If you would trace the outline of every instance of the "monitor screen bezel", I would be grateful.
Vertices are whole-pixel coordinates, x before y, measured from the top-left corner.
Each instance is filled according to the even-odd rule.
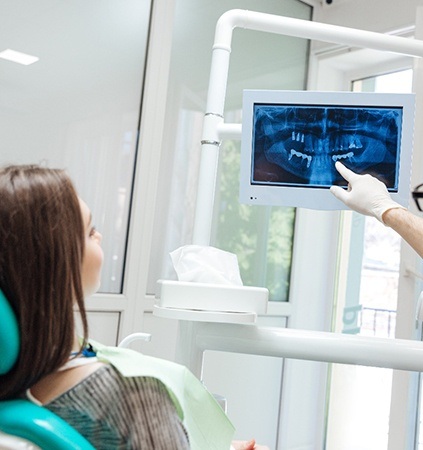
[[[407,208],[409,204],[411,167],[413,144],[415,95],[409,94],[339,92],[293,91],[243,90],[243,109],[241,150],[240,195],[241,203],[261,205],[304,207],[309,209],[328,210],[337,210],[348,209],[345,205],[333,196],[329,190],[329,186],[314,186],[303,187],[296,185],[252,184],[254,106],[255,104],[311,106],[355,107],[384,108],[388,107],[397,108],[402,108],[402,121],[398,167],[397,191],[390,193],[393,200]]]

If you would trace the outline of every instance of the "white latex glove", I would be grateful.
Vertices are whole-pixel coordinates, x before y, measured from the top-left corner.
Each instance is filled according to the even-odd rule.
[[[362,214],[375,217],[384,224],[382,217],[384,213],[390,209],[397,208],[406,209],[392,200],[384,183],[380,181],[376,178],[368,174],[362,175],[356,174],[338,161],[334,164],[337,170],[348,183],[348,191],[338,186],[332,186],[330,190],[334,196],[344,203],[350,208]]]

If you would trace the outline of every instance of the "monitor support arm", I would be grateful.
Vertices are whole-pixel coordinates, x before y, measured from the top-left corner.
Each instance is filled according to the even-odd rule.
[[[225,124],[223,118],[231,48],[232,35],[235,28],[241,28],[327,42],[391,52],[416,57],[423,57],[423,41],[394,36],[373,32],[292,18],[244,10],[230,10],[222,15],[217,22],[212,57],[206,111],[203,124],[202,145],[198,188],[193,237],[193,245],[210,245],[210,241],[216,178],[218,163],[220,140],[224,135],[240,136],[241,128],[239,124]]]

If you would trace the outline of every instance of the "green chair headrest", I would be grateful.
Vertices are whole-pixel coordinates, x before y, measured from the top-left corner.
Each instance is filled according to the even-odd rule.
[[[54,450],[95,450],[93,446],[81,435],[65,421],[47,409],[34,404],[26,400],[12,400],[0,402],[0,431],[8,434],[26,439],[43,449]]]
[[[0,374],[6,374],[13,366],[17,360],[19,353],[20,346],[19,329],[17,319],[9,303],[1,290],[0,291],[0,356],[1,354],[0,363]]]

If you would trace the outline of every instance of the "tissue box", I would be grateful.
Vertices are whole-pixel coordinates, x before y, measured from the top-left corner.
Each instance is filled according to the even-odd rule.
[[[269,293],[266,288],[205,283],[165,280],[160,280],[157,282],[156,305],[162,307],[206,311],[233,312],[253,312],[257,314],[266,314]]]

